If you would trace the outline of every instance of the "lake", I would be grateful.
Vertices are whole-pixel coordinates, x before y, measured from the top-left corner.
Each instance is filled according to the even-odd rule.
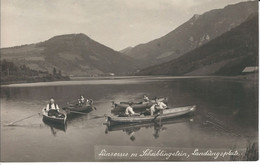
[[[221,79],[214,77],[123,77],[121,78],[108,78],[104,79],[86,78],[71,81],[36,83],[6,85],[1,87],[1,161],[29,162],[32,161],[42,162],[49,161],[56,161],[60,162],[67,161],[121,161],[128,160],[114,157],[105,159],[96,156],[105,148],[108,153],[109,149],[120,152],[126,151],[141,150],[149,147],[155,151],[159,149],[164,149],[168,151],[184,151],[197,149],[208,150],[224,150],[237,149],[244,152],[249,144],[253,142],[258,142],[258,84],[247,82],[239,82]],[[104,125],[105,121],[104,114],[111,115],[112,101],[118,102],[123,101],[141,101],[143,93],[150,98],[159,97],[168,97],[168,107],[179,107],[191,105],[197,105],[197,109],[194,115],[174,119],[159,123],[151,123],[134,127],[128,127],[108,128]],[[54,98],[56,103],[62,108],[69,102],[78,99],[80,95],[93,99],[97,110],[91,112],[87,115],[78,115],[68,121],[66,127],[61,128],[57,126],[43,123],[41,115],[37,115],[48,102],[50,98]],[[180,157],[174,157],[170,159],[161,159],[157,157],[130,158],[129,160],[185,160]],[[231,157],[226,157],[215,159],[211,157],[204,158],[198,157],[194,157],[189,160],[229,160]],[[6,126],[5,124],[34,115],[36,116],[18,122],[13,126]]]

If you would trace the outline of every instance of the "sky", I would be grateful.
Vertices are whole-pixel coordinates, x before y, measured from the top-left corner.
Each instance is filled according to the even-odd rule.
[[[180,25],[188,20],[195,14],[200,14],[213,9],[222,8],[229,4],[233,4],[248,0],[1,0],[1,48],[6,47],[16,46],[44,41],[54,36],[65,34],[80,33],[84,33],[94,40],[103,44],[115,50],[121,50],[127,47],[145,43],[165,35],[176,28]]]

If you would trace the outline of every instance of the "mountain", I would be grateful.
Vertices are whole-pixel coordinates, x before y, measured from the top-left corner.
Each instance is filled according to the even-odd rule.
[[[126,54],[130,51],[132,51],[130,50],[134,47],[128,47],[124,49],[119,51],[121,53]]]
[[[258,22],[258,13],[255,13],[248,17],[248,18],[245,22],[198,48],[194,50],[189,52],[178,58],[165,63],[147,68],[140,71],[137,75],[199,75],[239,75],[246,66],[258,66],[258,29],[259,31]]]
[[[23,65],[24,64],[32,69],[52,72],[53,68],[55,67],[59,70],[68,75],[81,76],[89,76],[106,75],[110,73],[114,73],[117,75],[121,75],[126,74],[135,70],[135,60],[109,48],[93,40],[84,34],[70,34],[64,35],[56,36],[46,41],[40,43],[20,46],[16,47],[9,48],[5,48],[1,49],[1,58],[15,63],[16,64]]]
[[[195,15],[189,20],[174,30],[162,37],[154,40],[147,43],[138,45],[129,50],[124,52],[127,55],[136,59],[141,62],[144,67],[150,66],[161,63],[169,61],[175,59],[192,50],[199,47],[204,44],[226,32],[235,27],[239,25],[246,20],[247,17],[253,13],[258,11],[258,1],[249,1],[247,2],[242,2],[237,4],[229,5],[222,9],[218,9],[212,10],[201,15]]]

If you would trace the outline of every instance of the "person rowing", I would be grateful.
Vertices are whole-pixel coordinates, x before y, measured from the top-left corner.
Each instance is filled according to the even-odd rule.
[[[93,100],[92,99],[88,99],[84,98],[83,94],[82,96],[81,94],[80,99],[78,99],[78,102],[80,106],[84,105],[88,106],[92,106],[93,104]]]
[[[143,103],[148,103],[150,101],[148,97],[145,95],[143,95]]]
[[[78,99],[79,104],[81,105],[85,103],[86,102],[86,98],[85,100],[84,95],[83,97],[81,94],[80,99]]]
[[[157,114],[158,111],[163,110],[167,108],[167,105],[160,101],[159,100],[158,98],[155,98],[155,104],[152,105],[150,109],[151,115],[152,117],[156,111]]]
[[[126,108],[124,116],[126,117],[129,116],[136,116],[140,114],[134,112],[133,107],[133,102],[130,102],[128,107]]]
[[[59,114],[59,108],[58,104],[55,103],[54,99],[50,99],[50,102],[47,104],[46,109],[47,113],[48,111],[48,116],[58,116]]]

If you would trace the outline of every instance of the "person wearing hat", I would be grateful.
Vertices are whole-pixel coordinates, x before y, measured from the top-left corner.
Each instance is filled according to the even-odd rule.
[[[55,103],[54,99],[50,99],[50,101],[48,105],[47,103],[46,110],[47,111],[49,116],[57,116],[59,111],[59,107],[58,104]]]
[[[133,106],[132,108],[133,103],[131,102],[130,102],[128,107],[127,107],[125,111],[125,115],[129,116],[136,115],[136,114],[133,110]]]

